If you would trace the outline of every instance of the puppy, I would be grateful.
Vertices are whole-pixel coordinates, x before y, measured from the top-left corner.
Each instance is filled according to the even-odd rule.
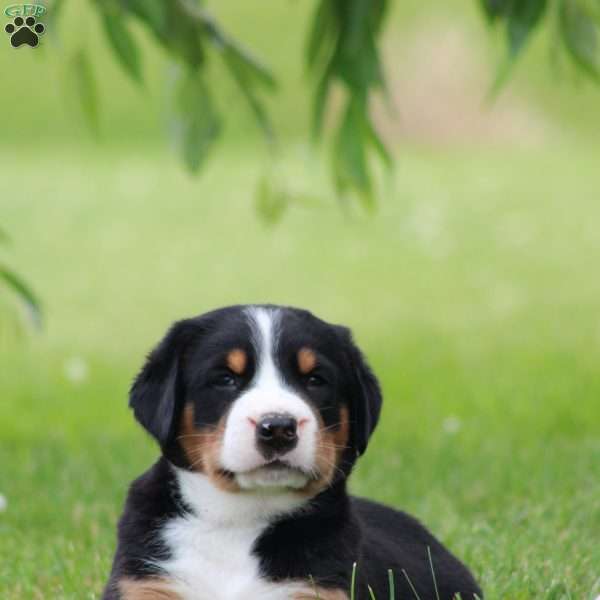
[[[345,488],[354,463],[365,450],[379,418],[382,400],[379,384],[346,328],[326,323],[306,311],[287,307],[259,305],[229,307],[175,323],[152,353],[131,388],[130,403],[136,418],[161,446],[161,458],[131,486],[118,531],[118,546],[103,600],[347,600],[350,596],[352,568],[356,561],[356,598],[369,599],[369,585],[378,600],[388,600],[388,568],[394,572],[397,599],[450,600],[460,593],[463,600],[482,598],[481,591],[468,569],[411,516],[370,501],[350,496]]]

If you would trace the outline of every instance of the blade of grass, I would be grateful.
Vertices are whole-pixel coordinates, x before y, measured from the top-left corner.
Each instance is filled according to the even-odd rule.
[[[440,600],[440,598],[436,579],[433,564],[430,545],[427,548],[429,561],[433,580],[436,597],[436,600]]]
[[[351,592],[350,600],[355,600],[356,596],[355,588],[356,580],[356,576],[357,564],[355,561],[353,564],[351,580]]]
[[[389,594],[389,596],[390,600],[395,600],[395,586],[394,575],[392,569],[388,569]]]
[[[403,573],[411,589],[417,600],[421,600],[421,599],[407,573],[405,569],[402,569],[402,573]]]

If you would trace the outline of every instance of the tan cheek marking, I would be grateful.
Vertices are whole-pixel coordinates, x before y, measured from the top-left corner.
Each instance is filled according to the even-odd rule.
[[[349,440],[349,413],[346,406],[342,406],[340,410],[340,419],[338,428],[326,428],[319,414],[318,416],[319,426],[319,430],[315,460],[317,469],[320,474],[319,478],[311,481],[303,491],[306,495],[313,495],[329,486],[334,478],[336,471],[339,466],[340,460]]]
[[[122,600],[182,600],[182,596],[177,593],[175,589],[174,584],[165,579],[157,578],[150,578],[138,580],[129,578],[121,579],[118,585]]]
[[[349,416],[349,412],[347,406],[342,406],[340,410],[340,425],[338,429],[332,430],[325,432],[325,437],[328,437],[332,443],[336,448],[337,457],[338,462],[348,444],[350,427]]]
[[[226,360],[228,368],[235,373],[239,375],[243,374],[246,368],[247,364],[247,356],[246,352],[240,349],[235,349],[228,353]]]
[[[305,375],[311,372],[315,367],[317,363],[316,355],[311,349],[307,348],[303,348],[298,351],[297,359],[298,357],[298,365],[300,373]]]
[[[349,596],[344,590],[338,589],[330,589],[318,587],[312,587],[304,591],[299,592],[293,596],[293,600],[349,600]]]
[[[194,423],[194,408],[192,404],[187,404],[184,408],[181,420],[179,441],[193,471],[200,472],[208,476],[214,485],[225,491],[236,492],[240,489],[235,480],[221,469],[219,458],[224,435],[226,415],[222,417],[216,425],[202,428],[197,428]]]

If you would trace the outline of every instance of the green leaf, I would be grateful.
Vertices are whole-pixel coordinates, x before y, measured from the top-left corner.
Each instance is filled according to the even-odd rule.
[[[203,38],[207,39],[221,52],[226,56],[226,61],[234,65],[238,72],[244,71],[248,78],[268,89],[275,89],[276,81],[268,68],[247,49],[227,36],[221,29],[217,23],[201,5],[188,1],[182,0],[175,5],[180,14],[169,13],[170,20],[188,24],[191,28],[191,32],[187,32],[188,36],[197,41]],[[199,66],[190,61],[191,66]]]
[[[157,34],[162,35],[166,33],[167,15],[168,5],[162,0],[121,0],[121,5],[123,9],[131,12],[143,21]]]
[[[383,141],[379,135],[370,119],[366,119],[366,128],[367,138],[377,153],[385,168],[392,171],[394,165],[394,161],[392,156],[386,147]]]
[[[202,42],[203,24],[191,7],[189,2],[182,0],[174,2],[166,2],[162,0],[120,0],[120,4],[124,11],[134,15],[149,29],[163,48],[173,56],[181,60],[188,66],[195,69],[201,66],[204,60],[204,50]],[[106,0],[98,0],[102,3]]]
[[[490,23],[494,23],[500,18],[506,15],[514,1],[515,0],[479,0],[480,5],[485,15]]]
[[[336,41],[339,32],[338,25],[331,0],[320,0],[317,6],[313,20],[306,47],[305,56],[306,65],[310,68],[316,68],[320,62],[328,60]]]
[[[0,278],[17,296],[19,300],[26,308],[35,326],[41,326],[41,310],[40,305],[35,295],[25,282],[13,271],[0,264]]]
[[[348,193],[358,193],[366,208],[374,208],[374,186],[368,163],[373,152],[378,156],[386,168],[392,168],[392,158],[373,126],[368,113],[369,101],[373,92],[377,90],[385,92],[386,88],[378,45],[378,39],[389,5],[389,0],[322,0],[316,11],[306,50],[306,61],[314,81],[312,120],[312,136],[315,141],[323,134],[323,124],[332,86],[339,81],[347,93],[347,104],[334,137],[332,147],[332,168],[335,186],[340,197]]]
[[[358,101],[352,99],[348,103],[341,125],[337,133],[334,143],[334,174],[338,193],[341,197],[350,190],[357,191],[366,208],[373,208],[374,202],[372,181],[368,169],[366,154],[366,147],[364,135],[364,109]]]
[[[547,9],[548,0],[505,0],[496,7],[498,11],[497,16],[506,18],[506,35],[508,50],[506,58],[500,65],[488,95],[488,99],[493,100],[505,84],[511,73],[517,59],[533,32],[539,24]]]
[[[577,0],[562,0],[560,10],[560,28],[565,45],[572,60],[578,66],[595,81],[600,82],[600,60],[598,50],[598,31],[593,16]]]
[[[511,5],[508,15],[507,32],[508,43],[510,55],[515,58],[523,48],[528,40],[530,35],[534,30],[544,15],[547,7],[547,0],[514,0]]]
[[[264,65],[245,48],[229,39],[220,29],[211,17],[199,7],[192,11],[189,7],[191,16],[202,24],[205,32],[222,55],[224,62],[242,94],[250,107],[269,142],[274,140],[274,132],[267,111],[257,92],[258,86],[272,91],[276,86],[276,82],[269,69]]]
[[[197,172],[205,161],[214,143],[220,134],[221,130],[221,119],[215,107],[208,87],[203,79],[198,73],[188,72],[182,79],[176,89],[175,108],[175,117],[176,139],[186,165],[191,172]]]
[[[272,178],[265,174],[260,179],[257,186],[255,194],[255,205],[258,215],[266,224],[273,225],[280,222],[289,206],[290,199],[287,193],[280,187],[276,185]]]
[[[365,37],[360,51],[356,56],[350,55],[345,55],[340,58],[338,69],[340,78],[354,91],[361,93],[371,87],[378,87],[383,86],[383,77],[379,54],[375,44],[375,40],[370,35]]]
[[[170,29],[163,40],[163,45],[174,55],[179,57],[192,68],[197,69],[203,64],[204,58],[204,51],[201,38],[197,29],[192,24],[174,20],[170,17],[168,26]]]
[[[166,21],[165,29],[160,32],[155,31],[161,44],[174,55],[182,59],[191,69],[198,69],[204,62],[205,55],[203,43],[206,38],[211,37],[210,30],[214,29],[213,35],[219,35],[219,29],[210,20],[201,6],[194,1],[188,0],[179,0],[175,2],[164,3],[169,7],[166,13]]]
[[[136,43],[125,24],[123,13],[111,11],[110,7],[103,11],[103,20],[104,30],[114,52],[125,71],[135,82],[142,83],[142,74],[140,54]]]
[[[341,29],[337,48],[332,60],[335,66],[336,75],[342,79],[353,91],[363,92],[371,87],[383,86],[383,78],[375,31],[371,28],[371,22],[378,3],[367,0],[351,0],[341,7],[338,16],[341,20]]]
[[[263,103],[256,93],[254,88],[257,81],[255,78],[254,72],[245,61],[241,60],[239,55],[230,48],[226,48],[223,53],[223,57],[229,70],[237,84],[239,89],[253,112],[258,123],[266,137],[271,143],[274,139],[274,132],[267,112]]]
[[[224,51],[228,61],[235,64],[241,70],[245,71],[248,77],[266,89],[273,91],[277,88],[277,83],[270,70],[260,60],[239,44],[228,41]]]
[[[379,34],[386,17],[387,17],[389,6],[389,0],[373,0],[371,10],[369,15],[371,24],[371,30],[374,36],[375,35]]]
[[[365,41],[369,35],[369,15],[374,4],[373,0],[346,0],[346,5],[343,9],[347,16],[344,28],[343,43],[343,52],[346,56],[355,57],[359,57],[364,49]]]
[[[97,92],[96,85],[91,66],[87,54],[83,48],[80,48],[73,56],[71,63],[72,70],[76,91],[85,120],[92,131],[97,134],[99,130],[99,118]]]

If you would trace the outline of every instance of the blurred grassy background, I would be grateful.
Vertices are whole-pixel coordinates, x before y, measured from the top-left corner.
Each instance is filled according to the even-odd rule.
[[[339,207],[331,198],[322,165],[307,153],[308,91],[300,57],[311,5],[294,0],[270,4],[268,12],[230,0],[208,3],[226,26],[267,60],[281,77],[281,90],[271,104],[289,151],[279,167],[287,181],[321,200],[292,208],[280,227],[267,228],[258,220],[251,199],[256,177],[268,158],[250,116],[216,68],[214,78],[230,117],[228,132],[201,178],[190,179],[165,143],[162,111],[168,67],[141,30],[136,32],[146,45],[146,89],[138,91],[113,63],[87,5],[70,2],[58,38],[49,30],[43,50],[2,48],[0,220],[14,240],[7,257],[32,283],[45,304],[45,330],[16,337],[9,322],[3,321],[0,348],[0,491],[8,502],[0,517],[0,596],[4,598],[98,598],[112,558],[116,521],[128,482],[151,463],[157,451],[136,426],[126,407],[127,388],[143,357],[172,320],[228,303],[265,301],[305,306],[327,319],[351,325],[381,379],[386,397],[384,419],[352,483],[355,490],[414,512],[475,569],[490,599],[592,599],[600,592],[600,312],[598,308],[600,247],[599,90],[564,73],[559,78],[548,63],[549,36],[539,35],[497,103],[486,109],[484,99],[499,51],[472,2],[397,2],[385,39],[389,74],[399,113],[394,122],[381,110],[380,125],[399,158],[396,182],[371,218]],[[93,49],[103,109],[103,137],[97,144],[87,135],[68,91],[67,56],[82,41]]]

